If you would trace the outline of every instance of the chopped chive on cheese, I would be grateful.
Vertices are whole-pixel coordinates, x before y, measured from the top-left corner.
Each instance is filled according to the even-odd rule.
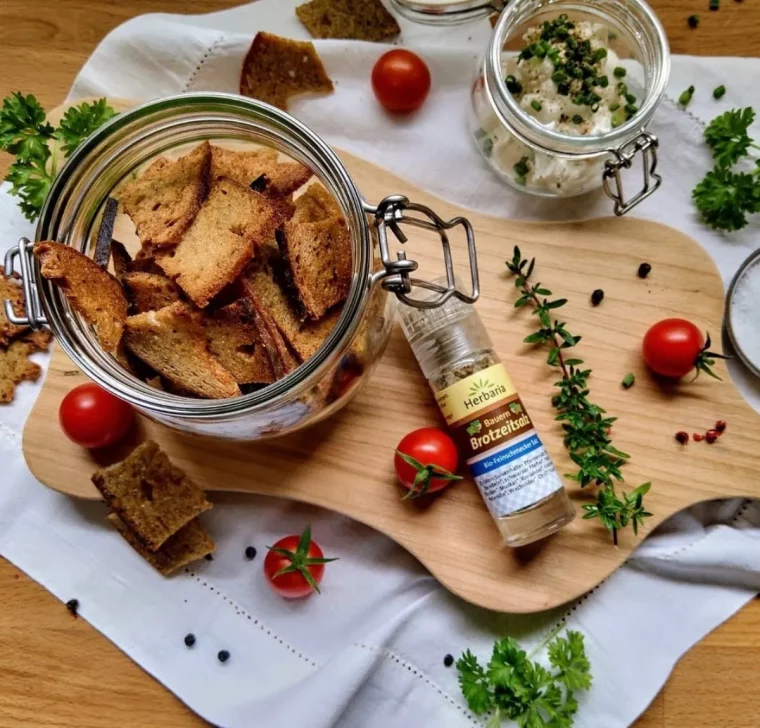
[[[522,157],[513,167],[513,169],[518,178],[523,178],[523,182],[517,181],[521,184],[525,184],[524,179],[526,177],[530,170],[528,163],[528,157]]]
[[[717,100],[721,98],[725,95],[726,91],[725,85],[721,85],[719,86],[713,90],[713,97]]]
[[[678,102],[681,106],[687,106],[692,99],[693,95],[695,91],[695,87],[693,85],[684,91],[683,91],[679,97]]]
[[[532,100],[530,104],[531,108],[537,112],[539,112],[543,109],[541,103],[536,100]]]
[[[618,66],[614,68],[614,74],[616,78],[621,78],[625,77],[627,72],[625,68],[621,66]]]

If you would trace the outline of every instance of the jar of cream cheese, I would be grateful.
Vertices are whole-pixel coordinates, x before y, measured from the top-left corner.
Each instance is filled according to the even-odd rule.
[[[670,57],[665,31],[651,8],[641,0],[523,0],[507,4],[472,0],[444,3],[432,1],[393,0],[395,7],[406,16],[424,22],[447,23],[462,22],[501,10],[484,59],[473,85],[470,130],[481,153],[500,177],[525,192],[548,197],[573,197],[602,187],[615,204],[615,214],[623,215],[661,186],[661,176],[656,172],[658,139],[647,129],[660,102],[669,77]],[[643,183],[633,195],[624,195],[622,172],[640,163]]]

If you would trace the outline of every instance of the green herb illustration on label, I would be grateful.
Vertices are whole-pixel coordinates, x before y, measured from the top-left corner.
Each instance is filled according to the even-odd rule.
[[[509,408],[513,414],[520,414],[524,411],[522,407],[519,403],[515,402],[514,402],[509,405]]]
[[[482,425],[480,420],[475,420],[465,429],[468,435],[472,436],[476,435],[480,433],[482,429]]]
[[[473,383],[469,390],[470,396],[476,396],[485,390],[488,390],[494,387],[494,384],[487,378],[481,378]]]

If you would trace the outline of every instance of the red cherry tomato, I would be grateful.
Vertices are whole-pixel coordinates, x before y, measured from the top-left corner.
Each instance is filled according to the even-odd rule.
[[[132,407],[118,398],[94,384],[88,383],[79,386],[69,392],[61,403],[59,411],[59,421],[64,432],[72,441],[81,446],[90,449],[100,448],[113,444],[123,438],[129,429],[133,420],[134,412]]]
[[[663,376],[676,378],[684,376],[697,366],[705,346],[705,340],[701,331],[692,323],[683,319],[665,319],[655,324],[648,330],[643,339],[643,355],[648,366],[655,372]]]
[[[418,56],[410,51],[402,49],[396,49],[386,53],[379,58],[373,69],[371,79],[373,91],[380,104],[390,113],[406,113],[414,111],[421,107],[428,95],[431,84],[430,72],[424,61]]]
[[[455,474],[458,464],[459,455],[455,444],[449,435],[437,428],[422,428],[407,434],[398,445],[394,460],[394,465],[399,482],[410,491],[404,498],[413,498],[439,491],[448,486],[452,481],[462,479]]]
[[[293,599],[306,597],[315,592],[319,594],[319,587],[325,571],[324,564],[337,559],[325,558],[322,549],[311,538],[311,529],[309,525],[300,536],[293,535],[282,538],[270,547],[264,561],[264,571],[271,588],[279,595],[285,598]]]

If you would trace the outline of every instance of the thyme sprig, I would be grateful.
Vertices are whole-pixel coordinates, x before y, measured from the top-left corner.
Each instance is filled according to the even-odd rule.
[[[547,364],[558,369],[563,377],[553,385],[560,391],[552,397],[552,403],[558,413],[555,419],[561,423],[564,434],[563,442],[578,470],[564,476],[584,487],[593,483],[600,486],[596,503],[583,505],[584,519],[597,518],[610,532],[616,545],[619,530],[630,525],[636,535],[645,518],[653,515],[644,509],[643,498],[651,487],[651,483],[644,483],[628,494],[618,495],[614,484],[624,480],[620,470],[630,455],[616,448],[611,442],[610,431],[617,418],[608,416],[603,408],[589,400],[590,391],[588,382],[593,370],[583,368],[584,362],[581,358],[565,356],[581,341],[581,337],[568,331],[566,322],[553,318],[552,311],[563,307],[568,301],[563,298],[549,300],[553,293],[539,282],[533,283],[531,279],[535,268],[535,258],[529,260],[522,257],[519,247],[515,246],[512,260],[506,263],[508,269],[515,277],[515,287],[521,292],[515,303],[516,308],[531,306],[540,323],[540,328],[523,339],[525,343],[548,347]]]

